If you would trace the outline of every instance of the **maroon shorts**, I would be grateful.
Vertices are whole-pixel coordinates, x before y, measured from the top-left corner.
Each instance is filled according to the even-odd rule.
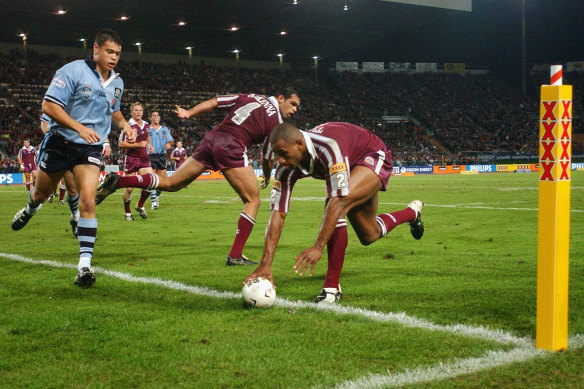
[[[124,159],[124,170],[125,174],[131,174],[137,172],[141,169],[151,167],[150,160],[148,156],[144,157],[138,157],[126,155]]]
[[[365,166],[375,172],[379,177],[381,181],[383,186],[382,191],[385,191],[387,188],[388,182],[391,175],[393,169],[392,162],[392,155],[391,150],[385,148],[374,152],[372,152],[357,161],[356,161],[355,165]]]
[[[213,130],[207,133],[203,138],[200,144],[191,156],[202,164],[208,169],[213,170],[221,170],[230,168],[247,167],[249,164],[245,145],[240,141],[231,135],[220,131]]]
[[[24,164],[24,173],[30,173],[31,171],[38,170],[36,163],[32,163],[34,164]]]

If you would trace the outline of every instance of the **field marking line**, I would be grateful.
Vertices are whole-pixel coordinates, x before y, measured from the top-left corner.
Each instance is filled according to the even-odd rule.
[[[482,356],[455,360],[447,363],[440,362],[431,366],[412,369],[407,369],[397,373],[379,374],[372,374],[353,380],[346,381],[338,384],[334,388],[360,388],[393,387],[426,382],[433,382],[519,362],[523,362],[538,357],[545,357],[553,354],[535,348],[533,340],[528,337],[519,338],[501,330],[490,330],[484,327],[475,327],[461,324],[453,325],[439,325],[426,320],[410,316],[404,313],[386,313],[347,306],[318,304],[299,301],[290,301],[280,297],[276,301],[275,305],[280,307],[301,309],[305,308],[331,312],[342,315],[354,315],[377,321],[398,323],[406,327],[453,333],[458,335],[484,339],[504,344],[513,344],[518,347],[508,351],[489,351]],[[227,291],[219,291],[206,287],[192,286],[176,281],[147,277],[138,277],[131,274],[94,267],[95,272],[130,282],[154,285],[198,295],[226,299],[241,299],[241,294]],[[62,268],[77,269],[76,265],[47,260],[36,260],[19,255],[0,252],[0,257],[19,262]],[[584,348],[584,334],[577,334],[569,339],[569,348],[574,349]]]
[[[431,366],[405,370],[397,373],[377,374],[372,374],[353,380],[346,381],[338,384],[333,388],[346,389],[361,388],[394,387],[438,381],[460,376],[507,365],[514,363],[522,362],[539,357],[545,357],[552,354],[539,350],[534,347],[520,347],[509,351],[490,351],[479,357],[468,358],[455,360],[447,363],[438,363]]]
[[[398,313],[373,311],[361,308],[332,304],[318,304],[310,302],[293,301],[278,297],[274,305],[290,309],[312,309],[327,312],[331,312],[341,315],[350,315],[362,317],[375,321],[401,324],[406,327],[425,329],[431,331],[445,332],[457,335],[483,339],[502,344],[511,344],[522,347],[528,347],[533,344],[533,340],[529,338],[520,338],[501,330],[494,330],[480,326],[473,326],[460,324],[446,325],[437,324],[427,320],[411,316],[403,312]],[[130,282],[155,285],[175,290],[184,291],[192,294],[227,299],[241,299],[241,294],[227,291],[219,291],[206,287],[188,285],[181,282],[156,278],[135,276],[131,274],[94,267],[95,272]],[[37,260],[19,255],[0,252],[0,256],[15,261],[55,267],[77,269],[76,265],[47,260]]]

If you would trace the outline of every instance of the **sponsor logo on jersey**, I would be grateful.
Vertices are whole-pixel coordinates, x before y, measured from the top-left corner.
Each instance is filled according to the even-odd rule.
[[[329,170],[331,175],[332,174],[339,172],[348,170],[347,169],[346,165],[343,161],[343,163],[338,163],[331,166]]]
[[[272,185],[274,189],[279,189],[281,188],[281,184],[279,180],[274,180]]]
[[[52,82],[52,84],[59,88],[64,89],[66,86],[66,82],[60,79],[56,78],[54,78]]]
[[[367,156],[364,161],[366,161],[364,162],[370,165],[374,165],[374,161],[373,157],[369,156]]]
[[[122,92],[120,88],[115,88],[114,96],[117,98],[119,98],[121,94],[121,92]]]

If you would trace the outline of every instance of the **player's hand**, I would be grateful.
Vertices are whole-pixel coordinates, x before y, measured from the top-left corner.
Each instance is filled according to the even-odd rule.
[[[259,177],[261,177],[260,183],[261,183],[260,187],[262,190],[268,187],[270,182],[270,177],[266,178],[263,174]]]
[[[111,147],[109,143],[104,143],[102,152],[102,156],[105,158],[111,156],[112,151]]]
[[[269,280],[276,289],[276,286],[273,279],[273,274],[270,266],[264,266],[260,264],[243,282],[244,286],[246,282],[247,282],[254,279],[254,278],[259,277]]]
[[[133,129],[130,125],[128,125],[124,128],[123,132],[124,131],[126,138],[126,142],[131,143],[133,143],[135,140],[137,136],[137,131]]]
[[[83,126],[78,131],[79,136],[89,144],[92,144],[100,141],[100,137],[93,129]]]
[[[174,112],[176,113],[178,117],[183,119],[187,119],[191,117],[188,111],[188,110],[185,109],[180,107],[181,106],[176,105],[175,108],[176,108]]]
[[[24,171],[24,166],[22,163],[20,166],[20,171]]]
[[[316,264],[322,256],[323,250],[315,247],[311,247],[302,251],[299,256],[295,257],[295,265],[292,267],[295,269],[295,273],[299,274],[301,277],[310,268],[309,276],[312,276]]]
[[[147,147],[148,147],[148,151],[151,153],[154,153],[154,149],[152,145],[150,144],[148,144]]]

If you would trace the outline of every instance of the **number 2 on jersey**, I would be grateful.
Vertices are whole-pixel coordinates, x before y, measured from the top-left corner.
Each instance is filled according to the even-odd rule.
[[[231,119],[232,121],[238,125],[239,125],[249,117],[252,111],[261,106],[260,105],[260,104],[256,102],[252,102],[241,107],[234,112],[235,114]]]

